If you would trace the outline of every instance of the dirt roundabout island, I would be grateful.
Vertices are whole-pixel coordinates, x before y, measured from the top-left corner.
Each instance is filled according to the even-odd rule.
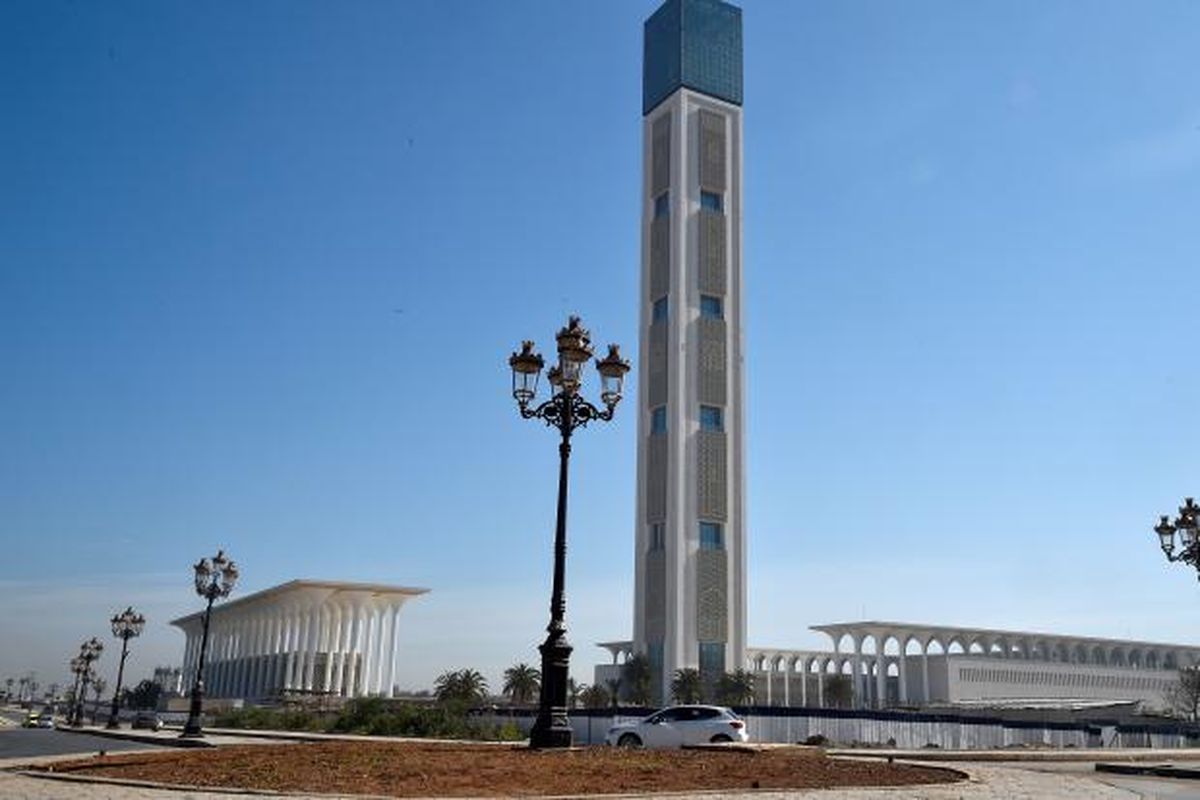
[[[362,794],[429,797],[573,795],[756,789],[806,789],[842,787],[897,786],[955,782],[964,776],[954,771],[929,767],[832,758],[817,749],[796,747],[730,747],[715,749],[672,751],[635,751],[586,747],[567,751],[534,751],[519,746],[343,741],[279,745],[258,745],[112,755],[55,763],[39,769],[55,772],[210,788],[234,788],[329,794]]]

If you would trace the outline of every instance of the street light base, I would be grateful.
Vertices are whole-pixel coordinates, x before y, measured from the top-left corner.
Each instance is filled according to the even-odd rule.
[[[569,672],[569,659],[572,649],[566,640],[563,629],[552,625],[552,630],[544,643],[539,647],[542,657],[542,678],[538,716],[530,733],[530,747],[535,749],[546,748],[570,748],[573,744],[573,731],[567,715],[567,692]]]
[[[564,718],[561,724],[553,724],[544,728],[540,728],[536,725],[531,731],[530,738],[530,747],[534,749],[569,748],[573,746],[573,730]]]
[[[110,730],[115,730],[120,729],[120,725],[118,721],[114,719],[110,719],[107,723],[105,727]]]

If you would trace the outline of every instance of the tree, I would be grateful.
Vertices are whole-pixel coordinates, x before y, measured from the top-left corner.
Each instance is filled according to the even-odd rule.
[[[671,686],[671,695],[675,702],[685,704],[699,703],[703,695],[703,685],[699,671],[694,668],[682,668],[675,671]]]
[[[7,698],[8,697],[11,701],[12,695],[12,690],[14,683],[14,679],[10,677],[5,680]]]
[[[827,706],[838,708],[847,708],[852,705],[854,693],[850,676],[842,674],[826,676],[824,683],[824,697]]]
[[[652,673],[649,661],[646,656],[639,654],[631,657],[627,660],[622,669],[621,683],[626,690],[629,701],[635,705],[646,706],[652,702]]]
[[[583,704],[585,708],[592,709],[601,709],[610,704],[610,694],[603,686],[597,685],[585,686],[580,687],[579,694],[579,699]]]
[[[1193,722],[1200,720],[1200,668],[1191,667],[1178,670],[1177,680],[1163,693],[1168,709],[1175,714]]]
[[[502,693],[510,698],[512,703],[518,705],[525,705],[530,703],[540,690],[540,682],[541,676],[538,670],[524,663],[519,663],[504,671],[504,682]]]
[[[744,669],[738,669],[732,672],[724,672],[717,681],[716,690],[717,701],[722,704],[732,706],[750,705],[755,701],[754,682],[754,677],[752,673]]]
[[[476,670],[465,668],[460,670],[444,672],[435,680],[435,697],[441,702],[468,705],[484,701],[487,697],[488,687],[486,679]]]
[[[91,686],[96,702],[99,702],[101,696],[107,687],[107,682],[102,678],[97,678],[91,682]]]
[[[135,709],[156,709],[162,689],[160,685],[149,679],[144,679],[131,689],[125,689],[122,694],[123,704],[127,707]]]

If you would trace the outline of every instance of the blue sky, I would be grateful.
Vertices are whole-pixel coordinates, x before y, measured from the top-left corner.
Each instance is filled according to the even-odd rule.
[[[8,2],[0,10],[0,585],[0,677],[37,670],[42,681],[61,680],[80,639],[106,633],[108,615],[132,603],[152,618],[131,666],[135,676],[178,659],[182,638],[164,621],[196,609],[189,564],[223,546],[241,563],[246,593],[297,577],[382,581],[434,590],[406,607],[401,684],[421,689],[442,670],[473,665],[494,681],[515,660],[534,662],[547,613],[556,450],[551,433],[517,417],[508,394],[507,354],[522,337],[549,340],[568,313],[581,313],[597,338],[636,350],[641,24],[656,2],[406,2],[166,3]],[[745,9],[745,234],[751,645],[824,646],[808,625],[863,617],[1195,642],[1200,615],[1195,578],[1157,552],[1149,525],[1200,486],[1194,434],[1200,382],[1195,359],[1200,176],[1199,6],[1192,3],[746,2]],[[604,656],[591,643],[630,635],[635,428],[627,409],[614,424],[582,433],[573,460],[567,614],[579,680]]]

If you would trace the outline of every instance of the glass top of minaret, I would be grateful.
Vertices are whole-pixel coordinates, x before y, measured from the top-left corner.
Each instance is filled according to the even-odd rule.
[[[645,22],[644,37],[643,113],[647,113],[678,89],[684,87],[738,105],[742,105],[742,16],[740,8],[718,0],[668,0]]]

